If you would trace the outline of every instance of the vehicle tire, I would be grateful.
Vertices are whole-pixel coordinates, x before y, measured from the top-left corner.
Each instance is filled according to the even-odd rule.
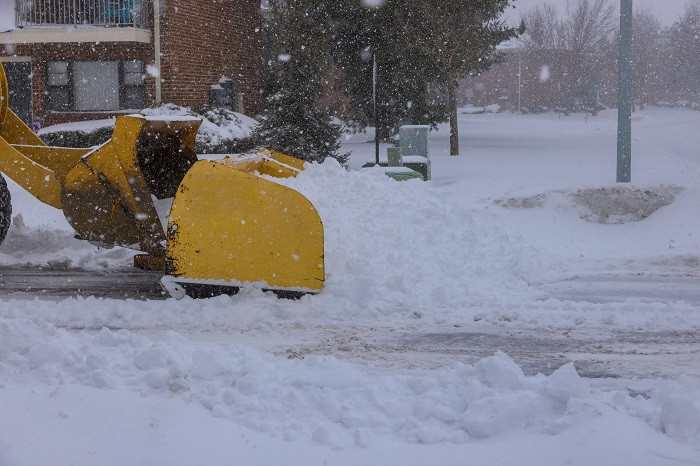
[[[11,222],[12,209],[11,202],[11,195],[4,177],[0,174],[0,244],[4,241]]]

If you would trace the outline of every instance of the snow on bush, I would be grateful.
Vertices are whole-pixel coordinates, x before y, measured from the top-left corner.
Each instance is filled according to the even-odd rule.
[[[183,107],[172,104],[167,104],[156,107],[143,109],[141,113],[152,116],[172,116],[197,115],[203,117],[196,140],[198,153],[233,152],[222,148],[233,147],[236,141],[248,138],[257,124],[255,120],[245,115],[222,108],[207,107],[195,108]]]
[[[195,149],[197,153],[233,153],[247,150],[251,144],[247,141],[257,124],[255,120],[245,115],[222,108],[210,107],[201,107],[195,108],[183,107],[172,104],[165,104],[161,106],[141,110],[142,114],[152,116],[177,116],[196,115],[203,119],[196,138]],[[105,119],[103,120],[85,121],[55,125],[43,128],[37,133],[49,145],[65,147],[89,147],[101,144],[110,139],[115,119]]]

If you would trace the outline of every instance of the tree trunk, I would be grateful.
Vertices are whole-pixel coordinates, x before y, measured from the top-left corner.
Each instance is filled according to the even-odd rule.
[[[457,113],[456,86],[456,80],[450,75],[448,75],[447,83],[448,95],[448,102],[450,125],[450,156],[459,156],[459,135]]]

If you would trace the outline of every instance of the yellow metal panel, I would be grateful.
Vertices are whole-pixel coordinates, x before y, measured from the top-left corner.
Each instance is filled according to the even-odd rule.
[[[286,165],[300,171],[304,170],[305,164],[303,160],[295,158],[280,152],[264,149],[259,152],[279,163]]]
[[[0,62],[0,129],[1,129],[7,113],[9,104],[9,95],[8,82],[5,74],[3,65]]]
[[[190,170],[182,181],[171,210],[168,231],[167,256],[172,276],[187,280],[200,280],[234,285],[249,282],[262,282],[271,289],[318,291],[322,289],[324,280],[323,237],[323,225],[315,208],[304,196],[292,189],[235,169],[223,162],[199,161]]]
[[[31,160],[45,167],[54,173],[59,181],[63,182],[67,174],[80,160],[86,154],[93,150],[91,149],[82,149],[40,146],[33,146],[13,144],[12,147]]]
[[[11,144],[17,144],[39,146],[47,146],[12,110],[8,108],[4,121],[0,130],[0,137],[1,137]]]
[[[9,144],[6,140],[0,137],[0,170],[42,202],[56,208],[61,209],[62,205],[61,200],[61,184],[52,171],[28,158],[14,147]]]
[[[81,158],[65,177],[63,193],[63,210],[71,225],[81,237],[93,241],[126,246],[146,252],[152,257],[141,258],[134,263],[150,268],[164,263],[166,237],[152,199],[152,195],[158,198],[173,197],[182,178],[187,170],[196,160],[194,149],[194,140],[200,121],[196,119],[169,121],[153,120],[138,116],[119,116],[116,121],[112,137],[108,142]]]
[[[229,157],[216,161],[246,173],[255,174],[266,175],[279,178],[294,177],[304,169],[304,162],[300,160],[281,153],[264,149],[253,155],[243,155],[236,157]]]

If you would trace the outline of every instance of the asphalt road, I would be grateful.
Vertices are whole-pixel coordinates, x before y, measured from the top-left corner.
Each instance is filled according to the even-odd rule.
[[[137,269],[96,271],[92,270],[39,268],[35,267],[0,267],[0,296],[22,298],[35,296],[44,299],[53,299],[74,296],[92,296],[117,299],[163,299],[167,297],[160,284],[161,272],[148,272]]]
[[[163,299],[167,297],[160,285],[161,273],[142,271],[138,269],[110,270],[103,271],[12,266],[13,267],[0,267],[0,296],[26,297],[31,294],[49,299],[73,296],[92,296],[117,299]],[[649,276],[637,275],[627,276],[597,275],[579,277],[574,279],[544,284],[537,287],[549,298],[580,302],[600,303],[621,302],[631,298],[649,302],[685,302],[700,307],[700,277]]]

